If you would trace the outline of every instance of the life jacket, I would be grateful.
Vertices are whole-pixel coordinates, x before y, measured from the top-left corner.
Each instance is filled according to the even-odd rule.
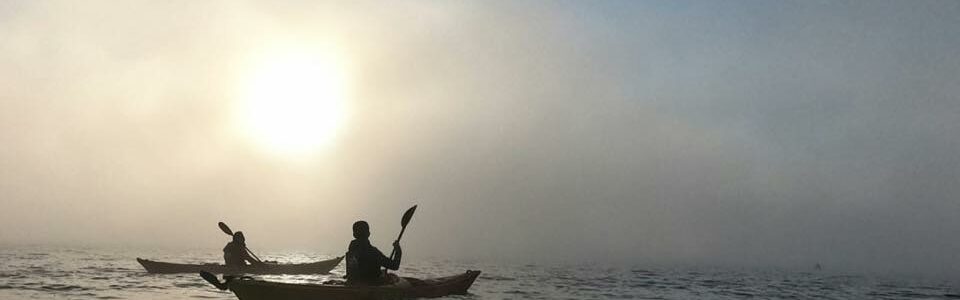
[[[361,240],[360,239],[351,241],[346,257],[346,270],[348,282],[354,284],[378,284],[382,281],[381,258],[383,255],[377,248],[370,245],[369,241],[365,239]]]
[[[230,242],[223,248],[224,256],[224,261],[227,266],[243,266],[247,264],[244,260],[245,255],[245,247],[234,242]]]

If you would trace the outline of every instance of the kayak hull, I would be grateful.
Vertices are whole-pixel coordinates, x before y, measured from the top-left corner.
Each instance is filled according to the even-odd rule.
[[[138,263],[142,265],[148,273],[168,274],[179,273],[197,273],[201,271],[205,271],[216,274],[262,274],[266,275],[273,274],[327,274],[339,264],[343,258],[342,256],[333,259],[309,263],[295,264],[282,264],[268,263],[264,265],[252,265],[241,267],[228,266],[221,264],[184,264],[161,262],[148,260],[137,258]]]
[[[419,298],[433,298],[456,294],[465,294],[481,272],[472,270],[458,275],[427,279],[403,278],[406,283],[401,286],[356,286],[283,283],[249,279],[234,279],[227,283],[227,287],[241,300],[373,300]]]

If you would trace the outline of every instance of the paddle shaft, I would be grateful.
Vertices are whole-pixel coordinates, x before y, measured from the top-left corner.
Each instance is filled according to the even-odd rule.
[[[263,262],[260,258],[253,253],[247,246],[244,246],[245,250],[255,259],[259,262]]]
[[[402,237],[406,227],[405,224],[402,228],[400,233],[396,241],[399,242]],[[391,262],[394,258],[396,253],[396,247],[394,247],[389,258],[390,258]],[[388,269],[384,268],[383,272],[384,276],[388,273]]]
[[[397,240],[395,241],[399,242],[402,237],[403,233],[404,233],[405,229],[406,226],[403,226],[401,231],[399,235]],[[393,249],[390,256],[391,261],[394,257],[396,252],[396,248]]]

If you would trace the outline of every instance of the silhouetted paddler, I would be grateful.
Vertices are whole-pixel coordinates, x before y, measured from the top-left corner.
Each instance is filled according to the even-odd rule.
[[[402,253],[398,240],[393,243],[395,254],[393,261],[375,247],[371,245],[368,239],[370,234],[369,225],[364,221],[358,221],[353,224],[353,235],[355,239],[350,243],[346,257],[346,270],[347,284],[357,285],[362,284],[378,285],[386,283],[387,281],[381,268],[393,270],[397,270],[400,264]]]
[[[223,248],[225,264],[229,266],[237,266],[239,267],[246,266],[248,262],[252,265],[255,264],[261,264],[263,263],[250,256],[245,245],[245,238],[242,232],[238,231],[233,234],[233,239]]]

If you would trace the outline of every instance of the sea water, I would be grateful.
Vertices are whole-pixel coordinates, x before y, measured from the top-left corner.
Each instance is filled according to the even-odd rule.
[[[803,272],[710,268],[655,268],[639,266],[609,267],[590,265],[571,265],[505,264],[440,260],[405,260],[399,275],[417,277],[432,277],[459,274],[471,268],[484,271],[466,295],[449,296],[443,299],[754,299],[939,299],[956,291],[948,280],[890,278],[886,277],[818,272]],[[136,257],[173,262],[198,263],[219,261],[221,257],[217,250],[177,251],[33,247],[0,247],[0,299],[236,299],[232,293],[215,289],[196,274],[149,274],[135,261]],[[300,283],[317,283],[342,277],[344,271],[342,264],[329,275],[297,275],[257,276],[262,279]],[[284,262],[308,262],[332,258],[332,255],[297,252],[263,253],[264,257]]]

